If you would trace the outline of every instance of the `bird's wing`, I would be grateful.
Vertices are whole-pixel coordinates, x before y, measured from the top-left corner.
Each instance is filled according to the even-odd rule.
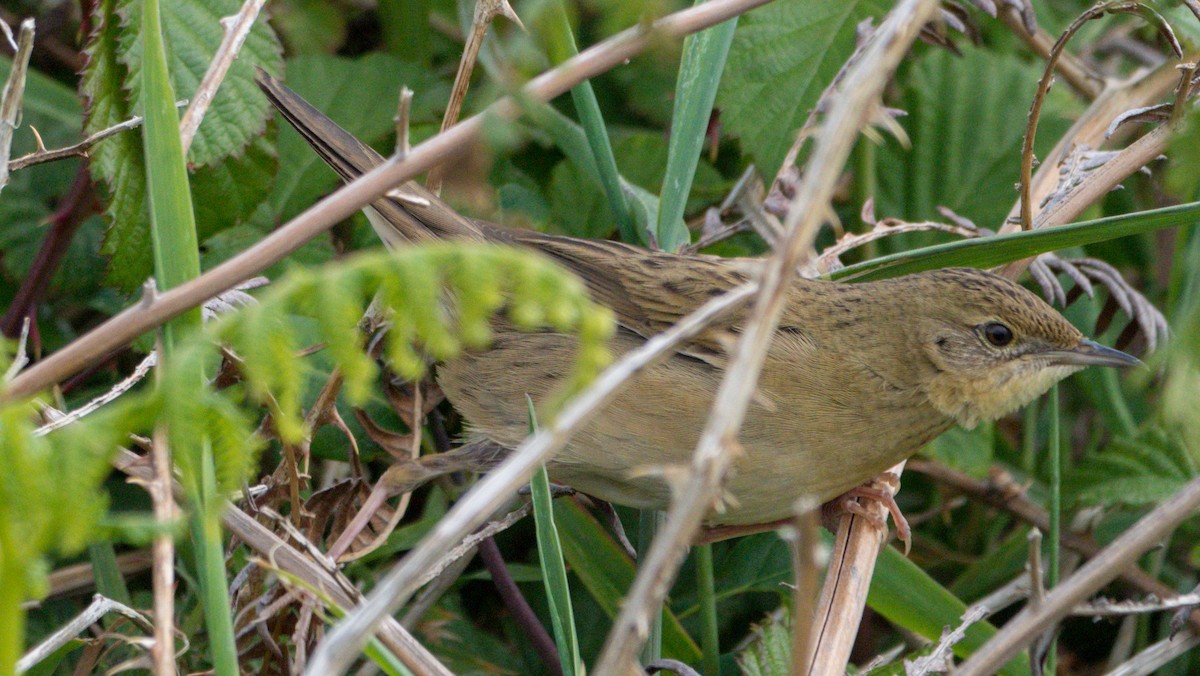
[[[618,242],[555,236],[524,230],[512,230],[477,221],[488,240],[538,250],[577,275],[586,283],[594,300],[612,309],[619,324],[647,339],[667,329],[708,301],[748,281],[758,261],[701,256],[683,256],[650,250]],[[744,307],[731,312],[679,347],[676,351],[720,367],[725,365],[727,348],[746,314]]]

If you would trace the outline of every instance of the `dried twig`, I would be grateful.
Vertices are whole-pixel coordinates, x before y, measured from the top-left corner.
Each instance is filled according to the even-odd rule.
[[[152,304],[131,306],[18,376],[0,395],[0,401],[8,401],[33,394],[89,366],[94,361],[239,282],[256,275],[397,185],[436,165],[478,137],[488,114],[511,119],[522,110],[510,96],[497,102],[484,111],[415,147],[405,159],[385,162],[329,196],[242,253],[194,279],[161,294]],[[584,51],[528,83],[520,94],[542,102],[568,90],[574,85],[618,65],[664,38],[675,38],[702,30],[763,4],[769,0],[713,0],[623,32]]]
[[[153,480],[145,487],[151,498],[155,519],[161,532],[154,538],[152,548],[153,555],[152,582],[155,621],[154,638],[151,654],[156,676],[171,676],[176,670],[174,655],[174,594],[175,590],[174,559],[175,550],[171,528],[178,516],[178,508],[175,503],[172,488],[172,467],[166,426],[159,424],[154,431],[151,452],[151,459],[153,466]]]
[[[862,127],[870,121],[884,86],[924,24],[938,12],[938,3],[925,0],[908,0],[897,5],[873,35],[859,62],[847,72],[842,87],[834,99],[816,142],[809,166],[813,168],[804,180],[785,220],[785,237],[765,265],[760,282],[762,287],[711,409],[711,413],[694,454],[687,483],[674,497],[664,526],[658,532],[645,563],[640,562],[638,575],[608,638],[595,670],[599,673],[623,673],[629,670],[648,632],[650,613],[661,604],[689,544],[718,495],[718,489],[737,451],[736,436],[754,392],[761,366],[798,265],[809,256],[817,231],[828,212],[831,197],[845,161]]]
[[[1104,78],[1090,68],[1082,61],[1069,52],[1062,52],[1055,62],[1056,71],[1076,93],[1090,100],[1100,95],[1104,87]],[[1029,32],[1029,25],[1020,11],[1010,7],[1002,7],[996,16],[1036,53],[1044,59],[1049,59],[1053,45],[1053,38],[1041,26],[1034,26],[1033,33]]]
[[[807,505],[802,502],[795,508],[798,514],[793,528],[783,530],[780,534],[787,533],[791,545],[796,583],[793,592],[792,625],[792,674],[802,674],[812,659],[812,631],[819,588],[819,572],[818,555],[820,547],[818,506]]]
[[[945,673],[951,671],[953,664],[953,647],[965,637],[967,631],[971,626],[985,618],[990,612],[986,606],[980,605],[973,605],[966,610],[962,616],[959,624],[952,631],[948,626],[943,632],[937,644],[930,653],[911,662],[905,662],[905,676],[917,676],[929,673]]]
[[[472,29],[465,45],[456,74],[447,108],[442,121],[440,131],[444,132],[457,123],[478,55],[488,28],[497,16],[503,16],[524,28],[518,16],[506,0],[476,0],[472,21]],[[438,165],[431,170],[426,182],[426,187],[436,194],[440,193],[444,165]]]
[[[887,535],[886,520],[888,511],[882,502],[870,501],[861,507],[875,517],[871,519],[855,514],[847,514],[840,519],[832,556],[821,594],[820,610],[813,626],[816,647],[808,673],[837,676],[844,673],[860,624],[875,563]],[[905,465],[903,461],[883,474],[899,477]]]
[[[9,177],[9,161],[14,132],[20,122],[27,68],[32,51],[34,32],[34,19],[28,18],[21,22],[14,55],[8,78],[0,95],[0,191],[7,185]],[[6,32],[9,30],[7,24],[3,24]]]
[[[1068,42],[1087,22],[1101,17],[1118,4],[1128,5],[1133,3],[1116,3],[1110,2],[1096,5],[1080,14],[1063,32],[1055,42],[1048,55],[1043,74],[1039,81],[1027,119],[1027,125],[1023,142],[1020,180],[1021,230],[1029,230],[1033,228],[1033,201],[1031,195],[1032,169],[1035,159],[1033,155],[1033,146],[1041,110],[1053,79],[1056,64],[1063,53]]]
[[[1102,598],[1089,603],[1079,605],[1070,611],[1070,615],[1096,617],[1109,617],[1160,612],[1168,610],[1187,609],[1200,605],[1200,593],[1178,595],[1164,600],[1154,597],[1139,601],[1130,600],[1126,601],[1114,601]]]
[[[1045,510],[1028,499],[1021,488],[1016,486],[1010,478],[993,477],[993,481],[985,482],[977,480],[962,472],[922,458],[913,458],[908,461],[908,469],[922,473],[939,482],[953,487],[984,503],[1005,511],[1025,522],[1044,530],[1049,529],[1049,517]],[[1122,571],[1120,576],[1122,580],[1146,593],[1164,597],[1173,596],[1178,592],[1135,566]],[[1068,530],[1062,533],[1062,545],[1089,558],[1097,556],[1102,549],[1093,539]],[[1196,619],[1196,626],[1200,629],[1200,619]]]
[[[146,618],[136,611],[118,602],[100,595],[96,594],[89,606],[72,620],[24,654],[16,665],[16,673],[26,672],[74,639],[78,635],[110,612],[115,612],[130,619],[146,632],[153,632],[153,626]]]
[[[527,483],[533,472],[563,446],[571,434],[589,420],[593,414],[610,401],[633,376],[667,356],[678,343],[695,335],[711,322],[740,307],[757,291],[758,285],[750,282],[708,302],[679,323],[626,354],[599,376],[591,386],[567,405],[551,424],[526,440],[503,462],[485,476],[443,517],[429,534],[376,586],[366,603],[333,630],[314,657],[312,674],[339,672],[357,653],[371,628],[405,602],[417,588],[437,574],[439,567],[453,560],[463,548],[462,538],[488,518],[521,486]]]
[[[183,149],[185,155],[220,85],[233,62],[235,60],[266,0],[246,0],[236,15],[223,18],[220,22],[225,32],[223,39],[180,122],[180,130]]]
[[[100,141],[124,131],[135,129],[142,124],[143,120],[142,116],[136,116],[130,119],[94,133],[78,143],[61,148],[50,150],[40,147],[36,151],[12,160],[9,164],[10,171],[16,171],[27,167],[71,157],[86,157],[89,149]],[[177,105],[184,104],[180,101]]]
[[[966,662],[957,673],[966,676],[992,673],[1049,626],[1065,617],[1078,603],[1135,563],[1140,555],[1155,545],[1200,507],[1200,479],[1193,479],[1174,495],[1147,514],[1075,573],[1048,593],[1040,609],[1026,608],[1010,621]]]
[[[43,411],[51,420],[35,429],[34,436],[42,436],[71,424],[95,411],[118,398],[143,379],[156,364],[158,352],[153,351],[143,358],[131,373],[107,391],[91,400],[87,404],[67,413],[63,413],[48,407]]]
[[[1190,630],[1182,634],[1162,640],[1148,647],[1130,659],[1108,672],[1105,676],[1141,676],[1158,673],[1159,668],[1174,659],[1200,645],[1200,634]]]

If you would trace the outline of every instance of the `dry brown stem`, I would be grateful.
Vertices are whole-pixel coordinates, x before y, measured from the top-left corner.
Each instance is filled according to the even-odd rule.
[[[956,673],[962,676],[969,676],[993,673],[1050,626],[1064,618],[1078,604],[1129,567],[1135,565],[1139,556],[1156,545],[1185,519],[1193,515],[1200,506],[1200,479],[1193,479],[1174,495],[1147,514],[1075,573],[1049,592],[1038,609],[1027,607],[1011,620],[990,640],[979,649]]]
[[[1057,72],[1077,94],[1089,100],[1095,99],[1104,90],[1104,79],[1069,52],[1063,52],[1054,64]],[[1029,33],[1023,19],[1017,10],[1008,6],[1000,7],[998,18],[1032,50],[1044,59],[1048,59],[1054,44],[1053,37],[1038,25],[1033,34]]]
[[[220,22],[225,32],[224,37],[180,122],[180,130],[183,149],[185,155],[220,85],[244,43],[266,0],[246,0],[236,15],[224,18]]]
[[[14,132],[20,121],[27,68],[32,51],[34,32],[34,20],[30,18],[21,22],[15,50],[9,75],[3,89],[0,93],[0,190],[7,184],[9,177],[9,162]]]
[[[820,610],[812,625],[813,641],[816,647],[806,673],[838,676],[845,672],[865,606],[875,563],[887,537],[886,520],[889,512],[882,502],[869,501],[861,507],[875,518],[870,519],[854,514],[847,514],[840,519],[832,555],[821,594]],[[902,462],[885,472],[899,478],[906,463]]]
[[[425,573],[512,497],[514,492],[528,481],[534,471],[562,447],[569,437],[615,396],[633,376],[666,357],[675,346],[695,335],[710,323],[742,306],[759,288],[751,282],[713,299],[675,325],[624,356],[600,375],[590,387],[570,402],[551,424],[526,440],[502,463],[486,475],[442,518],[434,528],[373,590],[366,603],[335,627],[315,654],[311,674],[337,673],[354,659],[376,624],[406,602],[420,585]]]
[[[798,514],[790,536],[794,571],[796,579],[793,595],[792,624],[792,654],[791,675],[798,676],[805,673],[806,666],[811,663],[813,646],[811,630],[817,607],[817,597],[819,590],[819,573],[818,554],[820,547],[818,507],[798,505]]]
[[[279,261],[316,236],[399,184],[443,161],[477,138],[483,128],[485,116],[514,117],[520,113],[520,105],[505,97],[481,113],[420,144],[403,160],[391,159],[333,193],[244,252],[192,280],[162,293],[152,300],[133,305],[17,376],[0,395],[0,401],[9,401],[31,395],[74,374],[114,350]],[[526,84],[521,95],[540,101],[549,100],[582,81],[614,67],[663,38],[675,38],[707,28],[763,4],[769,0],[713,0],[670,15],[652,23],[627,30],[584,51]]]
[[[154,518],[162,532],[153,541],[152,587],[154,602],[154,642],[150,650],[156,676],[170,676],[176,672],[174,653],[174,593],[175,589],[174,560],[175,553],[172,532],[172,526],[178,517],[179,511],[174,499],[171,458],[166,427],[159,424],[154,431],[151,449],[151,460],[153,467],[153,479],[145,486],[152,500]]]
[[[938,3],[926,0],[907,0],[898,4],[874,33],[859,62],[846,73],[843,87],[836,95],[818,135],[806,176],[785,220],[785,236],[764,267],[760,283],[762,287],[714,401],[708,421],[695,451],[686,484],[674,495],[664,526],[660,529],[613,626],[596,667],[597,673],[626,673],[634,668],[636,655],[648,634],[650,613],[660,606],[689,545],[719,494],[720,484],[737,451],[736,437],[755,389],[761,366],[798,265],[809,257],[817,231],[829,212],[830,199],[859,131],[867,124],[892,73],[924,25],[938,13]]]
[[[497,16],[504,16],[523,27],[517,15],[506,0],[476,0],[472,21],[472,28],[459,63],[446,111],[442,121],[440,131],[444,132],[457,123],[469,87],[472,74],[488,28]],[[444,165],[438,165],[431,170],[426,182],[426,187],[436,194],[440,193]]]

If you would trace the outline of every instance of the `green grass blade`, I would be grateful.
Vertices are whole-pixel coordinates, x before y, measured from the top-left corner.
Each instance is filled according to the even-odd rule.
[[[179,130],[179,116],[175,104],[175,95],[169,77],[160,21],[158,0],[145,0],[142,17],[143,55],[144,146],[156,281],[160,289],[171,289],[200,275],[197,238],[190,188]],[[200,311],[197,307],[166,324],[164,342],[169,352],[180,332],[200,325]]]
[[[574,500],[557,500],[554,505],[555,519],[559,525],[565,557],[576,576],[609,617],[615,617],[625,594],[632,585],[636,572],[633,562],[597,520]],[[698,664],[702,657],[700,649],[683,628],[676,615],[667,608],[663,617],[662,652],[664,656],[680,660],[690,664]]]
[[[1168,228],[1190,225],[1200,220],[1200,201],[1185,204],[1050,228],[953,242],[881,257],[846,267],[831,274],[832,279],[840,281],[869,281],[953,266],[988,268],[1042,253],[1070,247],[1087,245]]]
[[[553,629],[564,674],[568,675],[585,673],[580,655],[561,543],[555,525],[548,477],[544,465],[532,477],[531,484],[539,557],[549,605]]]
[[[109,598],[129,606],[133,604],[118,563],[114,547],[111,541],[98,541],[88,545],[88,554],[92,567],[97,592]]]
[[[717,676],[721,673],[718,623],[714,576],[712,543],[695,546],[693,550],[697,557],[697,584],[699,591],[699,596],[702,627],[701,641],[703,652],[703,671],[708,676]]]
[[[1050,390],[1047,399],[1049,430],[1048,459],[1050,472],[1049,483],[1050,494],[1049,501],[1049,540],[1046,581],[1048,590],[1058,585],[1060,573],[1061,512],[1061,469],[1062,471],[1059,385],[1055,384]],[[1045,666],[1046,673],[1056,674],[1056,641],[1052,641],[1048,649]]]
[[[966,605],[893,547],[885,547],[878,558],[868,597],[870,607],[896,625],[935,641],[939,638],[945,626],[957,627]],[[986,622],[978,622],[967,629],[964,639],[954,646],[954,653],[962,658],[971,654],[996,633],[995,627]],[[1027,656],[1023,652],[1005,665],[999,673],[1009,676],[1026,676],[1030,673]]]
[[[172,288],[197,277],[200,270],[194,214],[173,89],[169,78],[158,0],[145,0],[142,17],[144,130],[144,148],[156,278],[160,288]],[[211,444],[203,443],[203,476],[190,497],[198,508],[191,518],[199,559],[197,564],[214,670],[218,676],[235,675],[239,673],[229,600],[219,516],[223,503],[216,491]],[[163,333],[164,361],[168,360],[181,334],[200,327],[200,310],[196,308],[167,323]],[[190,377],[197,388],[204,386],[198,360],[196,370]]]
[[[615,218],[623,240],[632,243],[648,244],[646,224],[637,222],[621,181],[612,147],[596,96],[590,82],[586,80],[571,89],[571,97],[589,146],[602,188]],[[551,10],[555,15],[560,31],[558,35],[561,39],[550,42],[551,60],[560,63],[578,54],[572,29],[561,0]]]
[[[718,87],[737,23],[737,17],[686,38],[675,91],[675,106],[673,111],[667,163],[655,230],[656,241],[663,250],[675,252],[690,242],[690,235],[682,219],[706,134]]]
[[[547,595],[553,629],[564,676],[585,673],[580,654],[561,542],[555,524],[553,504],[547,472],[543,464],[531,478],[530,484],[540,565]],[[527,398],[531,434],[537,430],[536,417],[533,402]]]
[[[639,528],[636,546],[638,561],[644,561],[650,550],[663,514],[657,510],[649,509],[642,509],[639,513]],[[641,653],[642,662],[648,664],[659,660],[662,656],[662,640],[664,609],[661,604],[652,614],[649,623],[649,631]]]

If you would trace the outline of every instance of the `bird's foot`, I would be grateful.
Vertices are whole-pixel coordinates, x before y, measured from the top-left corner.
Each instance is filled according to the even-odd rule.
[[[822,505],[822,516],[830,530],[836,532],[836,521],[842,516],[849,514],[862,517],[885,533],[887,529],[886,519],[860,502],[860,499],[871,500],[880,503],[891,516],[895,524],[898,539],[904,543],[904,550],[906,557],[911,549],[911,530],[907,520],[894,499],[895,492],[899,489],[899,478],[895,475],[888,472],[857,487]]]

